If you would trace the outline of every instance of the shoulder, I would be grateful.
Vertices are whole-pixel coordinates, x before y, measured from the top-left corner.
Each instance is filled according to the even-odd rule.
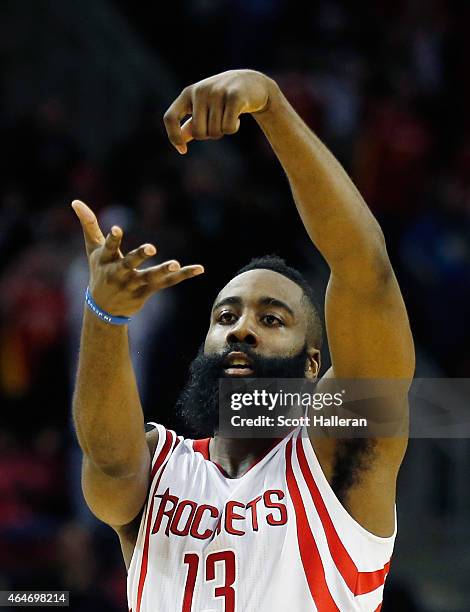
[[[159,436],[159,432],[158,427],[154,426],[150,431],[146,431],[146,439],[151,459],[154,455],[158,444]]]

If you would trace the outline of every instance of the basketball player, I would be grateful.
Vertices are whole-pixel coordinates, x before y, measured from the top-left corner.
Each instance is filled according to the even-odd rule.
[[[316,438],[297,427],[280,440],[222,438],[214,428],[217,421],[216,390],[219,377],[294,376],[319,377],[321,328],[310,290],[300,274],[275,257],[253,261],[222,289],[215,300],[204,345],[191,368],[190,379],[178,404],[182,414],[207,438],[185,439],[159,424],[147,434],[129,353],[127,323],[153,293],[203,273],[202,265],[181,266],[176,260],[143,269],[139,267],[157,252],[153,244],[145,244],[123,256],[119,248],[123,231],[115,225],[105,239],[90,208],[76,200],[73,205],[83,227],[90,272],[73,409],[76,431],[83,453],[83,491],[92,512],[117,532],[128,572],[128,604],[132,612],[242,612],[379,611],[396,533],[395,500],[396,476],[406,448],[406,438],[378,438],[365,445],[331,438]],[[414,350],[405,306],[387,254],[382,230],[341,166],[298,116],[273,80],[254,70],[229,70],[185,88],[164,115],[164,121],[171,143],[184,156],[191,140],[217,139],[238,130],[242,113],[251,113],[269,141],[288,178],[294,200],[309,235],[331,269],[325,302],[326,328],[333,366],[324,377],[412,379],[414,368]],[[406,396],[398,396],[390,409],[404,416],[407,408]]]

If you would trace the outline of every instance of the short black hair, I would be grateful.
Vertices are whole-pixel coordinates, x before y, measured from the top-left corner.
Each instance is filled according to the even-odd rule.
[[[323,339],[323,327],[315,295],[311,287],[301,272],[295,268],[288,265],[285,260],[277,255],[273,254],[253,258],[249,263],[237,271],[235,275],[236,276],[248,271],[259,269],[267,269],[278,273],[288,278],[298,285],[303,290],[303,297],[305,298],[309,317],[308,336],[313,342],[316,348],[320,349]]]

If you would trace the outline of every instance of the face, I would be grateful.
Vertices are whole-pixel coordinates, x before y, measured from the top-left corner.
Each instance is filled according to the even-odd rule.
[[[212,309],[209,329],[204,344],[190,368],[190,379],[178,401],[177,410],[189,426],[200,435],[211,435],[218,420],[218,380],[223,377],[296,378],[316,378],[319,367],[319,351],[307,343],[308,316],[301,288],[291,280],[273,271],[260,269],[246,272],[232,279],[217,296]]]
[[[221,353],[240,343],[245,343],[255,353],[263,357],[283,358],[298,354],[305,347],[308,323],[307,313],[303,301],[303,290],[295,283],[277,272],[259,269],[246,272],[237,276],[228,283],[216,298],[211,315],[210,325],[204,345],[204,353],[208,355]],[[237,375],[234,370],[228,375]]]

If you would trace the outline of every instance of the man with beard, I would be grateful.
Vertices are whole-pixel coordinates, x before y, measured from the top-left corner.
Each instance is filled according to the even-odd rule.
[[[152,244],[143,245],[124,256],[119,249],[123,231],[115,225],[105,239],[90,208],[76,200],[73,205],[83,227],[90,269],[73,411],[77,434],[83,453],[83,491],[92,512],[118,532],[128,573],[128,602],[132,612],[216,612],[379,610],[396,532],[395,501],[396,476],[406,449],[406,437],[378,437],[367,442],[316,436],[299,426],[277,440],[228,438],[213,430],[217,415],[216,380],[222,378],[298,375],[315,381],[320,369],[321,327],[309,287],[300,274],[275,257],[256,259],[232,279],[215,299],[203,348],[192,366],[190,379],[178,407],[206,439],[184,439],[159,424],[147,435],[129,353],[126,324],[152,293],[204,272],[201,265],[181,266],[174,260],[142,270],[138,267],[157,252]],[[295,202],[310,237],[332,270],[325,299],[326,326],[332,366],[318,384],[331,379],[412,379],[414,368],[414,352],[407,314],[378,224],[339,163],[297,115],[273,80],[254,70],[232,70],[185,87],[163,117],[171,144],[184,155],[191,140],[215,139],[237,132],[242,113],[250,113],[264,132],[288,177]],[[391,417],[407,418],[406,392],[393,397],[388,406]]]
[[[223,350],[205,351],[205,343],[201,346],[197,356],[190,365],[189,379],[177,402],[176,411],[190,431],[201,437],[211,437],[216,433],[219,422],[219,381],[223,378],[251,377],[261,379],[301,379],[305,377],[305,370],[309,360],[309,354],[307,341],[296,354],[266,356],[254,350],[250,336],[244,337],[230,334],[225,338]],[[257,292],[263,296],[259,283],[267,269],[289,278],[303,290],[304,307],[308,309],[307,313],[311,345],[320,349],[322,337],[322,328],[312,291],[299,272],[285,264],[283,260],[275,256],[266,256],[255,259],[236,273],[236,277],[250,271],[259,270],[262,274],[251,275],[252,285],[249,289],[249,297],[254,298]],[[228,303],[233,309],[234,303],[233,298],[228,302],[223,297],[227,291],[238,291],[232,288],[234,283],[229,283],[214,302],[214,313],[222,309],[219,325],[233,314],[227,309]],[[271,295],[268,303],[263,306],[261,316],[272,316],[265,325],[276,329],[278,322],[273,311],[274,299]],[[275,274],[270,276],[266,291],[272,290],[277,278]],[[228,367],[230,361],[238,359],[240,366],[230,371]],[[279,300],[277,307],[286,308]],[[239,448],[241,440],[239,438],[235,446]],[[259,439],[255,444],[262,445],[263,441]],[[241,361],[246,361],[244,367]]]

